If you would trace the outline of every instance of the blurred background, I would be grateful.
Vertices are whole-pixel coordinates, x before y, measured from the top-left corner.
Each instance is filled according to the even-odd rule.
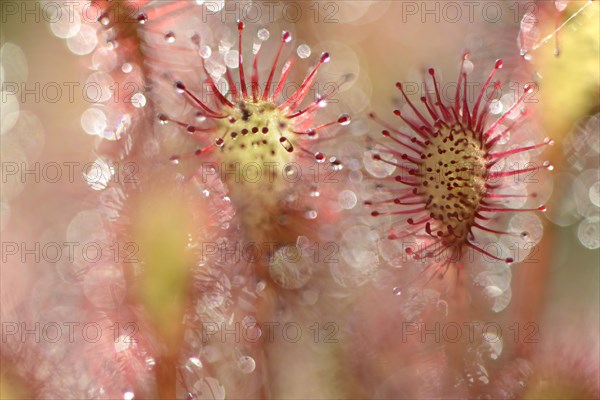
[[[443,372],[429,376],[423,372],[441,355],[428,349],[413,353],[400,338],[406,315],[401,314],[390,291],[382,283],[387,273],[358,288],[336,289],[330,281],[316,286],[331,297],[315,304],[323,321],[335,320],[341,330],[336,348],[318,347],[313,358],[298,349],[274,346],[255,359],[259,384],[233,379],[208,380],[208,376],[232,375],[216,366],[188,398],[255,397],[292,398],[428,398],[478,396],[492,398],[595,398],[599,393],[600,278],[600,142],[599,87],[600,77],[600,9],[598,1],[534,1],[428,2],[422,1],[278,1],[273,23],[260,22],[275,34],[282,26],[294,32],[294,45],[309,44],[313,57],[327,49],[333,56],[322,72],[325,77],[353,73],[352,81],[340,94],[337,106],[354,117],[341,143],[365,143],[379,128],[366,117],[372,110],[392,121],[391,110],[402,100],[394,82],[421,82],[424,68],[435,66],[445,80],[455,79],[464,50],[471,51],[474,68],[471,79],[484,80],[498,57],[505,61],[500,79],[519,84],[537,82],[533,117],[539,138],[550,137],[556,142],[544,155],[555,167],[544,187],[548,212],[539,215],[543,237],[529,261],[512,266],[510,303],[497,312],[488,309],[471,313],[480,321],[496,321],[513,336],[515,324],[533,334],[534,341],[506,340],[496,356],[486,360],[488,383],[475,389],[463,380],[458,384]],[[75,241],[98,234],[95,229],[106,224],[89,210],[96,209],[110,177],[103,156],[121,150],[105,132],[126,137],[134,130],[151,130],[153,94],[144,94],[144,56],[142,35],[130,32],[139,26],[115,27],[120,47],[108,44],[101,23],[66,16],[64,2],[4,1],[1,6],[1,71],[2,89],[1,132],[2,182],[0,210],[2,241],[1,293],[2,341],[1,398],[114,398],[136,398],[139,385],[162,385],[150,367],[145,378],[116,379],[110,374],[137,375],[136,369],[107,372],[106,367],[90,368],[78,379],[76,365],[55,365],[75,359],[88,366],[104,348],[101,341],[90,349],[79,342],[50,344],[34,335],[21,337],[22,321],[29,327],[68,320],[74,309],[82,310],[76,321],[120,320],[102,307],[110,295],[95,286],[91,274],[81,279],[77,263],[51,260],[34,243]],[[166,28],[185,22],[190,7],[207,7],[215,15],[235,3],[187,1],[182,12],[165,11],[170,2],[131,1],[132,9],[167,15],[161,22]],[[115,93],[115,87],[129,93],[129,88],[118,85],[126,70],[122,58],[133,60],[133,82],[139,82],[140,95],[126,105]],[[110,298],[125,301],[130,296],[114,271],[102,270],[98,279],[112,280]],[[171,333],[158,333],[148,340],[140,359],[154,352]],[[65,379],[63,393],[51,384]],[[201,352],[205,372],[211,357]],[[303,302],[295,299],[285,303],[294,308]],[[150,389],[138,398],[153,397],[156,393]],[[73,2],[78,13],[86,2]],[[447,348],[444,358],[458,357]],[[234,11],[225,23],[234,24]],[[33,251],[23,256],[23,245]],[[302,299],[315,293],[304,290]],[[126,114],[133,122],[123,123]],[[102,9],[111,5],[97,2]]]

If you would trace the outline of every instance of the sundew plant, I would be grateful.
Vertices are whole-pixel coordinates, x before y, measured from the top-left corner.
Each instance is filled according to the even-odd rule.
[[[600,397],[600,34],[600,3],[595,0],[436,1],[88,0],[3,1],[0,5],[1,162],[0,399],[162,399],[596,399]]]

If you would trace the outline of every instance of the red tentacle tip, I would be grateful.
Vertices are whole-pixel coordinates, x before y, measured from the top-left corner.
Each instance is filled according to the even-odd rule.
[[[532,93],[534,90],[534,85],[532,84],[526,84],[524,87],[524,92],[528,94]]]
[[[514,261],[514,259],[509,257],[510,258],[506,258],[505,261],[508,264],[512,264]]]
[[[499,60],[496,60],[495,65],[495,69],[501,69],[503,66],[503,61],[501,59],[497,59]]]
[[[429,68],[428,71],[429,74],[433,76],[435,73],[435,72],[434,68]]]
[[[393,111],[394,114],[398,116],[401,116],[401,111],[397,109]]]
[[[342,125],[348,125],[351,121],[351,117],[347,114],[343,114],[338,118],[337,122]]]
[[[389,137],[390,136],[390,132],[388,130],[384,130],[381,132],[383,136]]]
[[[238,30],[241,31],[244,29],[245,25],[243,21],[239,20],[237,22]]]
[[[543,205],[539,207],[538,210],[544,212],[546,212],[547,208],[545,205]]]
[[[396,87],[400,90],[404,89],[403,88],[402,84],[401,82],[397,82],[396,85]]]
[[[377,211],[373,211],[372,213],[371,211],[371,216],[376,217],[380,215],[381,214]]]
[[[291,41],[292,39],[292,37],[290,33],[286,31],[283,31],[282,36],[282,41],[283,43],[287,43]]]
[[[160,124],[164,125],[168,123],[169,121],[169,117],[167,115],[160,113],[157,117],[159,121]]]
[[[186,87],[183,82],[179,81],[176,81],[175,84],[176,89],[181,92],[185,91],[186,89]]]
[[[330,60],[330,54],[327,52],[323,52],[320,59],[320,62],[325,63],[329,62]]]

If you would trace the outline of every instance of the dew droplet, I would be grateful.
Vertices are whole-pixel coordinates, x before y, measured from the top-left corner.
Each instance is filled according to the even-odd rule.
[[[133,400],[135,396],[133,391],[125,391],[123,395],[123,400]]]
[[[503,106],[502,102],[497,99],[495,99],[490,102],[489,109],[491,114],[496,115],[500,114],[503,110]]]
[[[195,370],[196,369],[202,369],[203,365],[200,359],[196,357],[190,357],[185,364],[185,368],[191,371]]]
[[[316,210],[312,209],[308,210],[304,213],[304,217],[307,219],[313,220],[317,218],[318,214]]]
[[[262,46],[262,42],[258,40],[255,40],[252,46],[252,51],[253,55],[257,55],[259,52]]]
[[[81,27],[81,19],[78,13],[70,13],[66,7],[61,7],[59,8],[55,8],[56,12],[53,12],[51,17],[50,26],[51,31],[58,37],[62,39],[66,39],[75,36],[79,31]]]
[[[304,44],[302,44],[298,46],[297,50],[297,54],[299,58],[304,59],[308,58],[311,54],[311,49],[308,45]]]
[[[269,30],[263,28],[259,30],[258,29],[257,36],[261,41],[265,41],[269,39],[270,35],[270,34]]]
[[[344,209],[349,210],[355,207],[358,201],[356,194],[353,191],[349,190],[343,190],[338,196],[338,202],[341,208]]]
[[[230,50],[225,54],[224,59],[224,61],[227,66],[228,67],[232,69],[238,68],[239,64],[239,52],[236,50]]]
[[[588,249],[592,250],[600,248],[600,216],[596,215],[585,219],[579,224],[577,234],[579,240],[582,245]]]
[[[392,293],[396,296],[400,296],[402,293],[402,291],[400,287],[395,287],[392,289]]]
[[[199,54],[202,58],[207,59],[211,57],[212,51],[211,47],[207,45],[202,45],[199,50]]]
[[[121,68],[122,72],[126,73],[130,73],[133,69],[133,68],[132,64],[131,64],[127,62],[127,63],[122,64]]]
[[[563,12],[566,8],[568,4],[568,0],[555,0],[554,4],[557,11],[559,12]]]
[[[115,167],[109,162],[101,158],[97,158],[93,163],[89,164],[89,167],[84,170],[83,175],[86,182],[92,189],[97,190],[102,190],[106,188],[108,184],[115,172]]]
[[[98,108],[93,107],[87,109],[82,115],[80,121],[81,126],[87,134],[92,135],[102,136],[102,134],[107,127],[108,122],[106,114],[102,110]]]
[[[225,4],[225,0],[212,0],[210,1],[203,1],[203,4],[205,4],[207,10],[212,13],[216,13],[220,11],[224,8]],[[242,26],[243,28],[243,22],[242,24],[241,22]]]
[[[146,97],[141,93],[135,93],[131,98],[131,102],[134,107],[137,108],[143,108],[146,104]]]
[[[255,289],[257,293],[259,293],[265,290],[267,285],[266,282],[261,280],[256,285]]]
[[[98,35],[95,28],[90,25],[81,25],[79,32],[75,35],[71,37],[67,38],[67,45],[70,51],[77,55],[86,55],[91,53],[96,47],[98,43]]]
[[[485,287],[484,292],[487,297],[493,298],[499,296],[503,293],[503,290],[500,288],[496,286],[492,285]]]
[[[269,273],[274,282],[280,286],[287,289],[298,289],[306,285],[312,276],[313,268],[311,257],[308,257],[308,251],[304,250],[298,245],[290,245],[279,248],[274,254],[269,264]]]
[[[600,181],[598,181],[592,185],[589,189],[588,193],[591,203],[598,207],[600,207]]]
[[[464,61],[463,68],[464,74],[465,72],[468,76],[474,69],[474,65],[472,61],[467,59],[467,60]]]
[[[366,151],[363,156],[363,162],[366,170],[373,176],[377,178],[384,178],[392,174],[397,168],[392,164],[397,162],[393,155],[386,151],[386,148],[380,145],[376,145],[374,149]],[[390,163],[379,161],[373,157],[377,156],[386,161],[390,161]]]
[[[256,366],[256,362],[255,361],[252,357],[248,356],[243,356],[238,359],[237,364],[238,362],[238,367],[242,373],[246,374],[250,374],[251,373],[255,370]]]

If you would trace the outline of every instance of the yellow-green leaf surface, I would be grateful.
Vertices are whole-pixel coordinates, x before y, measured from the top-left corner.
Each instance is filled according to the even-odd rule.
[[[143,262],[143,271],[138,288],[140,298],[158,333],[172,352],[176,350],[181,333],[182,319],[187,300],[191,261],[186,247],[190,225],[189,209],[183,201],[168,193],[155,192],[144,195],[144,201],[140,203],[135,222],[134,234]]]

